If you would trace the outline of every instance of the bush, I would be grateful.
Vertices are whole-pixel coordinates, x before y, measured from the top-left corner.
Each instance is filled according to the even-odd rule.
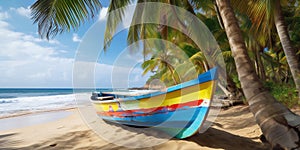
[[[296,91],[295,85],[293,84],[277,84],[273,82],[266,82],[265,85],[265,87],[269,89],[271,93],[277,100],[285,105],[290,108],[295,107],[298,105],[298,95]]]

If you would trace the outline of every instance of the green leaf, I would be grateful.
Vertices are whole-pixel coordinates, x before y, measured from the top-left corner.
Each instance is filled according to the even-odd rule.
[[[38,32],[41,38],[48,38],[46,39],[52,38],[58,34],[66,31],[70,31],[72,29],[77,30],[79,26],[85,22],[88,19],[94,18],[94,17],[99,11],[102,6],[99,0],[38,0],[30,7],[32,12],[31,13],[33,21],[38,24]]]

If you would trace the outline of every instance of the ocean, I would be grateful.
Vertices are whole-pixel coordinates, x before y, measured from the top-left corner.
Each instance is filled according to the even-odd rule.
[[[73,93],[73,89],[44,89],[46,88],[40,89],[32,89],[27,88],[25,89],[17,88],[19,89],[13,88],[0,88],[0,118],[35,112],[47,111],[72,108],[76,107],[75,94]],[[76,90],[76,94],[80,93],[85,94],[90,94],[95,90],[87,89],[81,90]],[[101,89],[106,91],[108,89]]]

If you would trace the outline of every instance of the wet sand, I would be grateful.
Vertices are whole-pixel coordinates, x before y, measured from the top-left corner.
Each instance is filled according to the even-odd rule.
[[[15,129],[18,128],[40,124],[41,124],[53,121],[64,118],[72,114],[72,112],[70,111],[54,111],[52,112],[48,112],[36,113],[28,115],[21,115],[13,117],[6,118],[0,119],[0,132],[2,131]]]

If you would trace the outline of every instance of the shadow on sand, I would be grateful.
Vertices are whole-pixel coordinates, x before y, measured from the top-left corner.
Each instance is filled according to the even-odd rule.
[[[78,131],[76,132],[70,132],[62,136],[51,139],[42,143],[39,143],[23,147],[14,147],[14,145],[22,141],[16,141],[10,140],[10,137],[18,135],[15,134],[0,135],[0,149],[12,150],[19,149],[31,150],[32,149],[38,149],[36,150],[43,149],[92,149],[111,150],[128,149],[128,148],[109,143],[103,142],[103,139],[97,138],[95,133],[91,131]],[[176,144],[181,144],[187,142],[192,142],[202,147],[205,147],[215,149],[240,150],[240,149],[247,150],[251,150],[256,149],[254,150],[265,149],[270,149],[269,145],[268,145],[253,141],[249,138],[239,136],[220,130],[213,128],[209,128],[206,132],[201,134],[197,134],[189,138],[182,140],[174,139]],[[168,142],[163,144],[159,145],[152,148],[145,148],[148,149],[163,149],[169,147]],[[83,142],[91,143],[88,145],[83,146],[79,144]],[[178,148],[184,148],[184,144],[182,145],[174,146]],[[138,140],[143,140],[142,138]]]
[[[93,146],[97,143],[97,139],[96,142],[93,137],[92,139],[94,133],[91,131],[80,131],[76,132],[71,132],[59,137],[54,138],[44,142],[31,145],[22,147],[16,147],[17,143],[23,142],[21,141],[16,141],[4,139],[0,139],[0,149],[7,150],[21,150],[19,149],[26,150],[36,150],[55,149],[101,149],[105,150],[116,149],[114,150],[121,149],[126,149],[112,144],[102,144],[98,146]],[[83,142],[87,142],[94,143],[90,146],[80,146],[80,142],[81,144]],[[4,138],[9,138],[8,136]],[[6,143],[1,143],[4,142]]]
[[[249,150],[270,149],[269,145],[267,144],[261,144],[263,143],[253,141],[254,139],[238,136],[215,128],[210,128],[205,132],[200,134],[198,133],[191,137],[186,139],[186,140],[197,143],[199,145],[211,148],[217,149],[237,150],[241,150],[241,149],[245,150]],[[254,138],[257,139],[260,137],[256,137],[258,138]]]

